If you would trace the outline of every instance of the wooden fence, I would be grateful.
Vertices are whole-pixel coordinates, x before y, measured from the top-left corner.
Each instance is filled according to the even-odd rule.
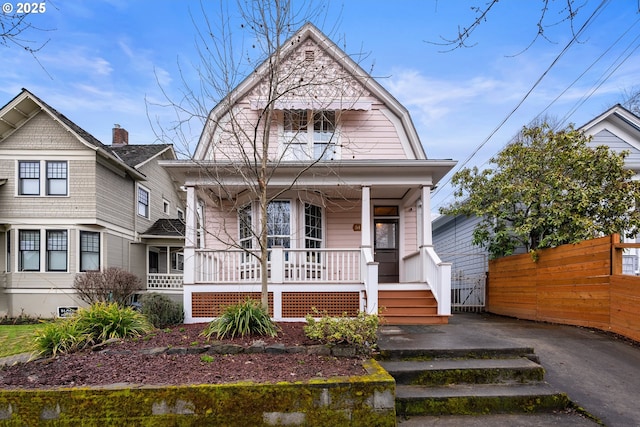
[[[624,248],[639,248],[640,244],[630,244],[620,243],[619,235],[610,236],[538,251],[536,262],[530,254],[516,255],[489,261],[489,270],[487,290],[487,311],[498,314],[524,319],[598,328],[623,335],[640,342],[640,277],[622,275],[622,252]]]

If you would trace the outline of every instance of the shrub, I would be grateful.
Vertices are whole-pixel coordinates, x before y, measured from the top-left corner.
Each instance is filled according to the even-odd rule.
[[[86,309],[82,308],[72,317],[57,320],[47,325],[36,333],[34,342],[37,353],[41,356],[55,356],[60,353],[69,353],[82,349],[89,345],[100,343],[111,338],[123,338],[140,335],[152,330],[152,326],[144,315],[128,307],[120,307],[115,303],[107,303],[99,302]]]
[[[38,356],[55,356],[61,353],[68,353],[76,351],[83,348],[92,343],[91,335],[77,322],[75,318],[58,319],[54,322],[46,324],[43,328],[35,332],[34,347]]]
[[[141,335],[152,330],[153,326],[143,314],[130,307],[122,307],[115,303],[98,302],[93,304],[88,309],[80,308],[75,317],[80,325],[88,331],[96,342],[101,342],[113,338],[123,338]]]
[[[355,345],[357,351],[363,354],[368,354],[375,348],[377,340],[377,331],[380,321],[379,316],[375,315],[369,315],[363,312],[359,312],[355,318],[349,317],[345,313],[340,317],[330,317],[326,312],[321,313],[314,308],[314,316],[308,314],[305,318],[307,325],[304,326],[305,335],[310,339],[320,341],[321,343],[334,345],[339,344]]]
[[[141,295],[141,311],[153,325],[155,328],[163,328],[182,323],[184,320],[184,315],[182,305],[172,300],[165,295],[154,293],[149,293]]]
[[[233,338],[236,336],[255,335],[264,336],[276,336],[278,332],[278,328],[258,301],[248,299],[245,301],[226,307],[220,317],[209,323],[201,335],[210,338],[214,335],[219,339],[228,337]]]
[[[115,267],[110,267],[102,271],[92,271],[77,274],[74,279],[74,287],[82,301],[91,304],[98,302],[114,302],[122,306],[126,306],[130,301],[132,296],[135,292],[143,289],[143,282],[135,275],[125,270]]]

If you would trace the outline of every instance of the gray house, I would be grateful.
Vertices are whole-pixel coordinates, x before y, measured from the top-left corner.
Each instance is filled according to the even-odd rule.
[[[181,293],[184,225],[180,219],[185,215],[179,189],[166,171],[158,165],[158,160],[176,160],[172,146],[166,144],[128,145],[128,131],[116,125],[113,131],[113,143],[108,147],[29,91],[24,90],[0,109],[0,315],[16,316],[22,313],[33,316],[52,317],[71,307],[83,305],[73,290],[74,277],[78,273],[115,266],[128,270],[140,277],[150,289]]]
[[[480,309],[484,306],[485,286],[485,278],[488,268],[488,253],[484,248],[472,245],[472,232],[479,221],[478,217],[454,216],[443,215],[437,218],[432,222],[434,248],[444,262],[452,262],[452,306],[454,310],[471,310]],[[618,152],[626,150],[630,153],[625,160],[626,167],[633,170],[640,178],[640,118],[620,105],[615,105],[579,128],[584,133],[592,137],[590,144],[594,146],[605,145]],[[640,252],[636,249],[627,249],[623,257],[623,274],[640,274]],[[628,239],[625,241],[640,241],[636,239]]]

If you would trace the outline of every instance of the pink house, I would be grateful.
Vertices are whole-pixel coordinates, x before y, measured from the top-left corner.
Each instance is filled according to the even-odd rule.
[[[162,165],[187,189],[186,238],[184,253],[184,302],[186,322],[207,322],[219,314],[220,307],[250,297],[260,299],[261,271],[258,260],[250,254],[258,249],[256,230],[261,225],[258,193],[263,182],[268,196],[267,219],[269,256],[267,277],[271,316],[278,321],[299,321],[314,308],[336,315],[361,311],[383,314],[389,324],[446,323],[450,312],[450,264],[441,262],[432,246],[430,206],[430,192],[456,162],[428,159],[407,111],[394,97],[312,24],[307,24],[211,111],[192,160],[162,161]],[[279,75],[273,80],[266,77],[276,62]]]

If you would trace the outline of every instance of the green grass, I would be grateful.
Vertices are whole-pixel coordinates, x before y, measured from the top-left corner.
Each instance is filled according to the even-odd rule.
[[[44,327],[44,323],[38,324],[14,325],[0,325],[0,357],[8,356],[21,353],[32,352],[35,338],[34,333],[35,331]]]

